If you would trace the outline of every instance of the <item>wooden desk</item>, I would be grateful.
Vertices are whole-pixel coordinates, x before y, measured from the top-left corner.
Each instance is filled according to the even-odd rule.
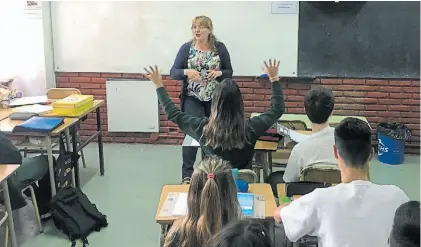
[[[12,245],[12,247],[17,247],[17,243],[14,225],[12,212],[12,208],[11,206],[7,180],[19,167],[21,165],[7,164],[0,164],[0,183],[2,184],[2,188],[5,202],[5,206],[7,211],[7,220],[8,228],[10,229],[10,233]]]
[[[273,213],[276,208],[276,204],[274,196],[271,188],[269,184],[249,184],[249,192],[258,195],[264,195],[265,201],[265,219],[273,219]],[[155,218],[156,222],[160,224],[172,224],[176,220],[182,217],[177,216],[163,217],[159,216],[161,209],[163,206],[167,197],[170,192],[188,192],[189,188],[189,185],[167,185],[162,188],[162,190]]]
[[[82,119],[95,110],[96,112],[96,132],[86,140],[78,145],[77,146],[78,142],[72,142],[72,150],[76,150],[76,154],[77,153],[90,143],[97,137],[98,146],[100,169],[100,173],[102,177],[105,172],[104,158],[103,149],[103,141],[102,139],[103,135],[101,125],[102,125],[101,120],[101,114],[100,107],[106,102],[103,100],[94,100],[93,106],[81,113],[77,116],[72,116],[78,119],[78,121],[82,120]],[[76,164],[75,172],[77,177],[76,180],[76,185],[79,185],[78,170],[79,172],[78,164]],[[43,116],[55,116],[55,114],[51,112],[43,114]],[[76,133],[74,133],[74,138],[76,138]],[[73,132],[72,134],[72,140],[73,138]]]
[[[66,136],[69,136],[70,128],[73,128],[79,120],[75,118],[65,118],[63,124],[49,133],[33,133],[35,132],[30,133],[20,132],[17,133],[13,132],[13,128],[24,121],[13,120],[6,118],[0,122],[0,131],[4,132],[6,135],[13,136],[28,136],[41,137],[45,138],[45,148],[47,155],[49,166],[49,172],[51,188],[52,196],[56,195],[56,190],[54,174],[53,157],[52,142],[51,137],[57,136],[64,132],[66,133]],[[11,113],[13,108],[6,109],[1,109],[0,114],[4,114]],[[74,138],[72,142],[76,144],[76,138]],[[74,153],[74,159],[76,159],[77,153]]]
[[[279,119],[280,122],[285,121],[300,121],[304,123],[309,130],[311,127],[311,122],[308,118],[306,114],[283,114]],[[335,125],[339,124],[342,120],[348,117],[352,117],[355,118],[368,122],[366,118],[362,116],[340,116],[334,115],[329,118],[329,122],[331,125]],[[252,113],[251,116],[252,117],[260,115],[262,113]]]
[[[278,143],[277,142],[263,141],[258,140],[255,145],[254,150],[271,151],[276,151],[278,147]]]

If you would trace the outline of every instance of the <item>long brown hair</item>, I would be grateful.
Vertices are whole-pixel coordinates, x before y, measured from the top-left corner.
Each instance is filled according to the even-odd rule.
[[[202,26],[207,28],[212,32],[209,34],[208,41],[209,49],[212,51],[216,51],[216,45],[217,39],[213,32],[213,25],[212,21],[209,17],[205,16],[196,16],[192,21],[192,25],[197,25]],[[192,45],[194,46],[196,41],[194,38],[192,41]]]
[[[237,196],[237,188],[232,173],[231,167],[228,161],[225,161],[218,157],[212,156],[201,162],[193,174],[189,189],[187,207],[188,205],[188,212],[186,217],[174,223],[165,240],[164,247],[169,247],[176,243],[181,247],[199,247],[209,240],[212,235],[218,232],[227,224],[240,218],[241,211]]]
[[[227,78],[218,84],[214,91],[211,106],[211,112],[209,121],[204,127],[203,136],[205,139],[205,145],[215,148],[220,148],[224,150],[240,149],[243,148],[248,141],[246,130],[246,124],[244,112],[244,104],[242,98],[241,92],[236,82],[229,78]]]

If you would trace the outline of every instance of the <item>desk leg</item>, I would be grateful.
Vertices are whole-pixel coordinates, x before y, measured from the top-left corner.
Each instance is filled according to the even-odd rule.
[[[273,171],[272,157],[272,153],[270,150],[268,153],[268,160],[269,172],[269,176]]]
[[[78,158],[77,145],[78,145],[77,138],[77,128],[75,124],[72,128],[71,132],[72,140],[72,160],[74,167],[75,183],[76,187],[80,187],[80,178]]]
[[[72,152],[73,148],[70,142],[70,138],[71,138],[70,134],[70,130],[68,127],[65,131],[66,141],[67,150]],[[73,187],[76,187],[75,173],[75,169],[72,169],[72,181]]]
[[[168,231],[168,225],[166,224],[161,224],[163,225],[159,225],[161,226],[160,237],[160,247],[163,247],[164,245],[166,235]]]
[[[103,146],[101,124],[101,117],[100,108],[96,108],[97,129],[98,133],[99,131],[98,138],[99,158],[100,164],[100,172],[101,176],[104,176],[105,169],[104,167],[104,163]]]
[[[265,183],[269,175],[270,166],[269,164],[269,160],[270,156],[269,153],[271,152],[267,151],[265,153],[265,158],[263,164],[263,183]]]
[[[52,147],[51,138],[52,137],[48,136],[46,138],[46,144],[47,156],[49,168],[49,172],[51,191],[51,196],[54,197],[56,193],[55,177],[54,169],[53,156]]]
[[[8,223],[8,227],[10,231],[10,235],[12,244],[12,247],[17,247],[17,242],[14,225],[12,211],[10,200],[10,198],[8,188],[7,179],[5,179],[2,183],[3,194],[6,208],[8,216],[7,219]]]

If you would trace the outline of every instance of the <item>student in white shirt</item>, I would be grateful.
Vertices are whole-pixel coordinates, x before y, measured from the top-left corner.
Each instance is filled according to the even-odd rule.
[[[332,150],[334,143],[334,128],[330,127],[328,120],[334,108],[334,96],[331,89],[320,86],[318,86],[308,91],[304,99],[304,104],[306,113],[311,123],[312,134],[306,139],[293,147],[283,178],[286,183],[291,182],[295,182],[300,180],[300,173],[303,168],[313,164],[325,164],[337,167],[337,163]]]
[[[286,235],[290,241],[294,242],[306,235],[318,236],[319,247],[388,247],[388,240],[391,230],[395,211],[403,203],[409,201],[407,195],[398,187],[391,185],[377,185],[368,181],[368,163],[372,155],[371,130],[367,123],[355,118],[345,118],[335,130],[335,139],[334,154],[337,159],[341,175],[342,183],[333,187],[316,190],[293,201],[289,205],[285,204],[275,210],[275,220],[283,223]]]

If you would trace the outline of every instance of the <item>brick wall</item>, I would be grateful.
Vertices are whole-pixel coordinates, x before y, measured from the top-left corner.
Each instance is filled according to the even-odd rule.
[[[310,83],[304,82],[283,83],[286,108],[286,113],[304,113],[303,102],[304,94],[314,85],[322,85],[332,89],[336,97],[334,115],[361,115],[367,118],[374,130],[377,123],[387,121],[401,122],[408,125],[413,131],[413,136],[407,143],[407,151],[411,153],[419,153],[420,139],[420,82],[411,80],[376,80],[354,79],[319,79]],[[183,134],[176,125],[168,121],[164,113],[160,110],[160,133],[107,133],[107,113],[106,105],[101,109],[103,120],[104,141],[109,142],[135,143],[180,144],[183,138]],[[61,72],[56,74],[57,87],[70,87],[80,89],[83,94],[94,94],[96,99],[106,99],[106,78],[143,78],[140,74],[81,73],[67,73]],[[261,112],[268,109],[271,95],[270,82],[259,82],[250,77],[237,77],[236,80],[239,84],[244,98],[245,110],[248,117],[253,112]],[[178,105],[179,102],[178,96],[180,91],[181,82],[167,79],[165,83],[169,94]],[[94,114],[83,123],[81,133],[83,137],[90,134],[96,129]]]

